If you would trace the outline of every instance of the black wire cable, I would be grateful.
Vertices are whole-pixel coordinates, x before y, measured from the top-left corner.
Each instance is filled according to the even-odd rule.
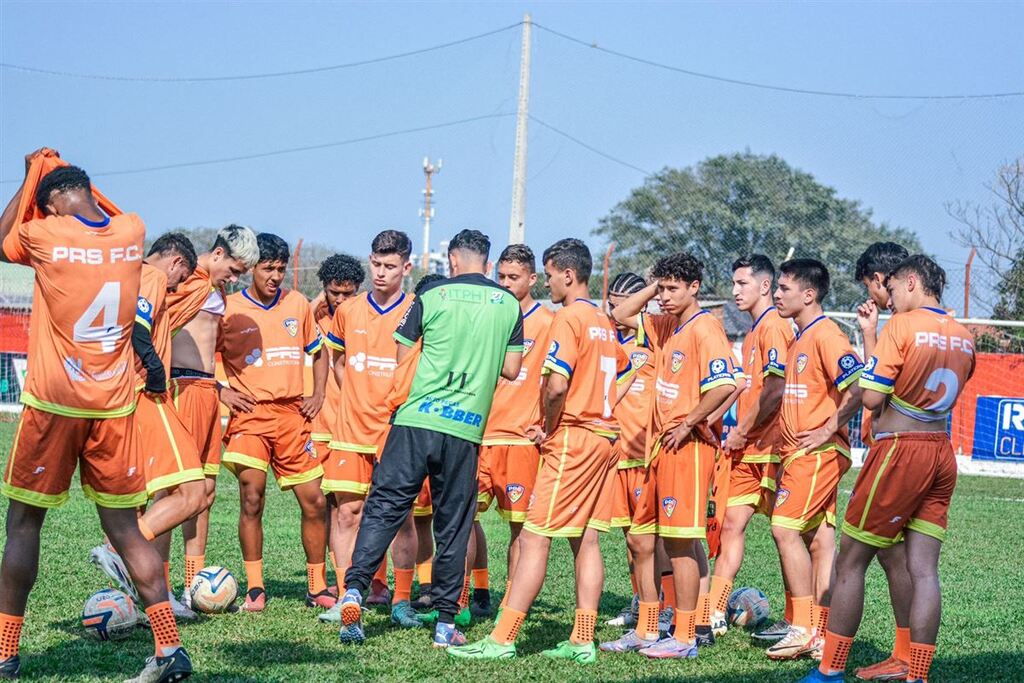
[[[653,175],[653,173],[600,150],[564,131],[542,120],[531,114],[528,118],[543,127],[604,158],[618,164],[641,173],[646,176]]]

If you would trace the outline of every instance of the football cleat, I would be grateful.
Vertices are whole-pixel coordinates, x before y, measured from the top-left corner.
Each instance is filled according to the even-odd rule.
[[[172,593],[169,592],[168,599],[174,615],[176,619],[180,620],[189,621],[197,619],[198,614],[177,600],[176,596]]]
[[[464,645],[447,647],[448,656],[459,659],[486,660],[511,659],[516,657],[516,648],[515,643],[503,644],[498,643],[488,636],[481,640]]]
[[[775,660],[787,660],[810,654],[814,648],[815,634],[803,628],[793,626],[785,637],[767,649],[766,653],[769,658]]]
[[[305,600],[306,607],[315,608],[330,609],[334,607],[338,600],[336,596],[332,595],[329,591],[325,590],[316,594],[306,593]]]
[[[420,628],[426,625],[418,619],[418,615],[408,600],[404,600],[392,605],[391,614],[391,619],[393,623],[403,628]]]
[[[417,599],[411,602],[412,607],[419,611],[426,610],[430,611],[433,607],[432,599],[428,591],[422,592]]]
[[[94,548],[90,552],[90,561],[94,564],[116,584],[119,589],[126,593],[138,604],[142,604],[129,572],[118,554],[108,544],[103,544]]]
[[[187,653],[183,647],[178,647],[168,656],[152,656],[146,659],[145,666],[137,677],[125,681],[125,683],[171,683],[189,678],[193,673],[191,661]]]
[[[815,630],[815,635],[811,644],[812,649],[808,654],[810,658],[817,662],[822,662],[825,640],[824,636],[819,634]]]
[[[634,626],[638,623],[639,601],[639,596],[635,594],[634,595],[630,605],[622,609],[617,616],[605,622],[607,626],[615,626],[629,628]]]
[[[479,598],[475,592],[470,603],[469,608],[472,617],[484,619],[491,616],[491,606],[489,594]]]
[[[466,638],[464,634],[456,629],[454,624],[448,624],[438,623],[435,629],[433,641],[433,647],[438,648],[444,648],[462,646],[466,644]]]
[[[341,622],[341,600],[337,600],[333,607],[320,613],[317,618],[321,623],[334,623],[336,624]]]
[[[601,643],[599,647],[601,651],[613,653],[621,653],[638,651],[654,644],[657,640],[646,640],[639,637],[635,630],[630,629],[623,636],[616,640]]]
[[[711,619],[711,626],[712,632],[715,637],[720,637],[725,635],[728,630],[728,624],[725,613],[720,612],[713,612]]]
[[[554,648],[543,650],[540,654],[545,657],[553,659],[567,659],[578,663],[587,664],[591,664],[597,662],[597,651],[593,642],[579,644],[567,640],[559,642]]]
[[[840,672],[832,674],[822,674],[816,665],[808,674],[799,680],[798,683],[826,683],[835,682],[842,683],[845,678],[843,672]]]
[[[362,644],[365,640],[365,634],[362,627],[362,601],[360,593],[354,589],[346,591],[340,602],[341,606],[340,612],[341,620],[339,631],[339,641],[344,644]]]
[[[13,656],[0,660],[0,679],[14,679],[19,677],[20,673],[20,659],[19,655],[13,655]]]
[[[386,606],[391,604],[391,592],[387,586],[375,580],[372,580],[370,591],[366,599],[366,606]]]
[[[464,628],[470,625],[472,618],[471,610],[467,607],[462,609],[455,615],[454,620],[455,625],[459,627]],[[432,625],[436,624],[439,616],[437,609],[424,613],[419,613],[416,618],[422,623],[426,625]]]
[[[659,611],[658,620],[658,624],[659,632],[666,633],[674,626],[674,608],[671,606],[666,606],[665,608]]]
[[[715,637],[712,628],[707,625],[698,625],[695,630],[696,640],[698,647],[709,647],[715,645]]]
[[[878,680],[882,681],[893,680],[904,681],[909,673],[909,663],[891,656],[889,658],[881,662],[865,667],[861,667],[855,670],[854,674],[857,679],[864,680]]]
[[[670,636],[664,638],[649,646],[639,651],[639,653],[649,658],[660,659],[677,659],[696,658],[698,655],[698,647],[696,642],[690,643],[684,643],[675,639],[674,637]]]
[[[756,640],[775,642],[782,639],[788,634],[791,627],[790,623],[785,620],[781,620],[761,631],[754,633],[751,637]]]
[[[264,610],[267,602],[267,595],[265,589],[261,587],[257,587],[249,590],[246,594],[245,600],[240,609],[247,612],[260,612]]]

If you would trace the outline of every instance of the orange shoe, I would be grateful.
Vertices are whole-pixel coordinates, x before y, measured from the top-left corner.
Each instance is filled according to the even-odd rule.
[[[265,590],[262,588],[255,588],[248,591],[244,603],[240,609],[249,612],[262,612],[265,608],[267,597]]]
[[[908,663],[891,656],[883,661],[869,666],[856,669],[854,673],[857,679],[864,680],[905,680],[909,672],[909,667]]]

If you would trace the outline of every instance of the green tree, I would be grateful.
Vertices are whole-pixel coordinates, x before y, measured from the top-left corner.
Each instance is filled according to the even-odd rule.
[[[789,256],[818,258],[828,265],[832,279],[832,290],[825,304],[828,309],[849,310],[865,298],[860,284],[853,281],[854,264],[861,251],[874,241],[887,240],[903,243],[912,253],[922,250],[917,239],[910,231],[872,222],[871,212],[855,200],[840,198],[834,188],[819,183],[811,174],[794,168],[777,155],[763,156],[748,152],[711,157],[688,169],[666,168],[650,177],[601,219],[594,233],[616,243],[611,272],[627,269],[642,273],[664,255],[679,250],[690,251],[705,263],[704,298],[729,297],[731,286],[731,263],[741,255],[763,252],[777,264]]]

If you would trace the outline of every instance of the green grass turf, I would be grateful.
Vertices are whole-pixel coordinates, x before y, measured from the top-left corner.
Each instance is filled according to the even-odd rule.
[[[601,655],[595,667],[545,661],[537,652],[569,636],[573,614],[572,566],[566,543],[556,542],[549,567],[549,579],[519,638],[520,659],[498,663],[454,663],[430,645],[430,631],[400,631],[391,627],[386,613],[374,612],[367,618],[368,643],[361,647],[341,647],[334,627],[318,623],[313,612],[302,605],[305,583],[304,559],[298,537],[298,508],[292,496],[273,489],[267,494],[265,572],[271,602],[264,614],[226,614],[183,626],[181,635],[194,660],[197,680],[235,681],[366,680],[553,681],[674,680],[737,683],[747,681],[794,681],[810,668],[810,662],[771,663],[745,633],[734,630],[694,661],[650,662],[637,655]],[[1021,680],[1022,634],[1019,606],[1024,548],[1016,522],[1024,512],[1024,481],[963,476],[951,512],[951,535],[941,560],[945,605],[933,681]],[[88,550],[101,539],[94,508],[75,490],[68,505],[51,513],[44,528],[40,577],[31,598],[22,642],[23,676],[27,680],[74,681],[111,680],[135,673],[152,650],[150,634],[142,629],[125,641],[103,643],[85,639],[78,619],[83,601],[107,581],[88,561]],[[875,661],[890,652],[893,630],[883,575],[876,564],[869,573],[864,621],[851,657],[851,668]],[[244,582],[235,529],[239,499],[232,476],[224,472],[213,513],[208,563],[228,566]],[[768,593],[777,614],[781,607],[780,574],[765,519],[757,518],[749,533],[747,557],[735,586],[754,585]],[[603,537],[607,582],[601,604],[599,639],[616,638],[620,631],[602,624],[626,605],[631,595],[621,534],[614,532]],[[490,545],[491,579],[497,601],[505,581],[504,552],[508,532],[493,511],[483,517]],[[172,567],[176,591],[181,591],[183,568],[180,542],[176,538]],[[13,425],[0,422],[0,445],[6,454],[13,434]],[[481,622],[468,629],[471,640],[488,634],[490,624]],[[841,499],[848,497],[854,474],[843,480]]]

